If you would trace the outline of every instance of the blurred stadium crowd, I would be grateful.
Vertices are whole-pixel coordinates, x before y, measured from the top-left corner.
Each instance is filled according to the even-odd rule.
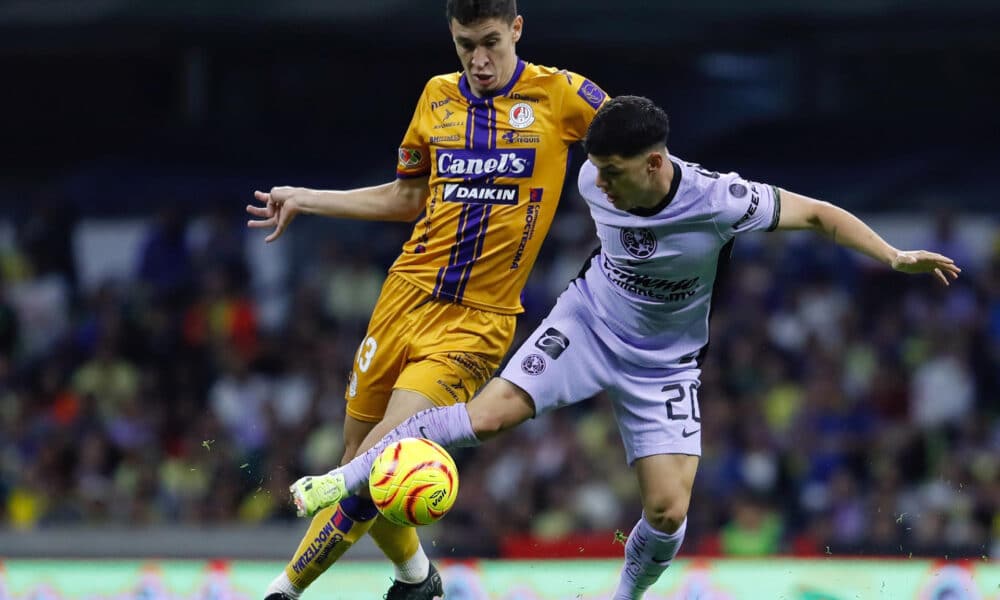
[[[82,286],[77,246],[79,222],[56,202],[42,203],[0,238],[0,524],[25,529],[57,524],[256,523],[293,520],[286,489],[298,475],[327,469],[340,460],[345,379],[388,264],[404,239],[405,227],[347,224],[366,244],[345,244],[346,236],[315,234],[305,218],[294,223],[283,241],[269,246],[244,228],[241,200],[229,208],[184,217],[168,210],[143,225],[129,276]],[[944,217],[924,246],[954,256],[965,272],[949,290],[928,279],[898,276],[809,235],[748,237],[740,244],[714,307],[711,346],[700,391],[705,448],[692,504],[685,554],[763,555],[775,553],[959,556],[986,557],[1000,552],[1000,236],[985,260],[970,253]],[[462,480],[459,504],[435,531],[436,543],[458,555],[496,556],[507,551],[513,535],[548,541],[583,531],[610,538],[616,529],[629,530],[640,508],[608,402],[600,397],[548,416],[479,449],[457,453]],[[595,244],[582,201],[568,196],[527,290],[519,335],[531,330]],[[292,262],[288,248],[307,246]]]

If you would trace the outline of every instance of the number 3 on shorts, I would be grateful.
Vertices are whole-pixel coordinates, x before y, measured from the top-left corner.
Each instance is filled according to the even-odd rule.
[[[359,371],[363,373],[367,371],[376,352],[378,345],[376,341],[373,337],[369,337],[363,341],[358,351],[357,358],[357,363]]]

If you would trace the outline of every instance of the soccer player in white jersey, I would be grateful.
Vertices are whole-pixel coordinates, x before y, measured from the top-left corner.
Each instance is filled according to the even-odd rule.
[[[371,464],[380,451],[391,442],[406,437],[427,437],[447,447],[474,446],[541,413],[592,397],[603,389],[610,396],[629,462],[638,477],[643,510],[625,545],[625,562],[614,599],[640,598],[672,561],[683,540],[690,497],[701,450],[699,399],[699,364],[707,346],[710,303],[719,263],[727,259],[735,236],[754,230],[810,229],[904,273],[931,273],[945,285],[961,271],[950,258],[928,251],[904,251],[894,248],[854,215],[833,205],[738,176],[707,171],[669,155],[666,144],[669,129],[667,114],[645,97],[623,96],[611,100],[596,114],[585,139],[589,159],[579,171],[579,190],[589,206],[602,245],[580,277],[572,281],[543,322],[513,356],[504,370],[469,402],[419,412],[351,462],[324,475],[300,479],[290,488],[301,514],[311,514],[350,493],[364,493]]]

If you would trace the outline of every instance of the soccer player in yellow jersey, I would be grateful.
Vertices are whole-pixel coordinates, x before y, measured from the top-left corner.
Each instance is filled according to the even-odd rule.
[[[398,153],[397,178],[389,184],[345,191],[324,191],[282,186],[254,194],[264,206],[248,206],[251,227],[275,228],[265,240],[277,239],[298,213],[372,220],[416,221],[412,236],[392,266],[357,354],[346,393],[345,462],[354,457],[363,440],[377,441],[405,419],[426,408],[465,402],[492,376],[512,341],[521,293],[556,210],[567,167],[570,145],[582,139],[593,117],[607,96],[598,86],[578,74],[521,61],[514,52],[524,24],[513,0],[447,0],[446,17],[464,72],[433,77],[426,84]],[[426,556],[413,529],[396,527],[378,517],[371,500],[351,497],[318,513],[291,561],[268,589],[268,599],[295,598],[367,531],[396,566],[396,576],[387,598],[430,599],[443,593],[440,578]]]

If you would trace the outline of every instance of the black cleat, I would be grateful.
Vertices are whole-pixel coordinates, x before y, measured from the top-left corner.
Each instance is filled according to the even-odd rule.
[[[280,592],[276,592],[270,594],[266,596],[265,600],[291,600],[290,597]]]
[[[444,592],[441,577],[434,565],[430,563],[428,575],[421,583],[407,583],[399,581],[395,581],[384,596],[384,600],[433,600],[439,598],[444,598]]]

